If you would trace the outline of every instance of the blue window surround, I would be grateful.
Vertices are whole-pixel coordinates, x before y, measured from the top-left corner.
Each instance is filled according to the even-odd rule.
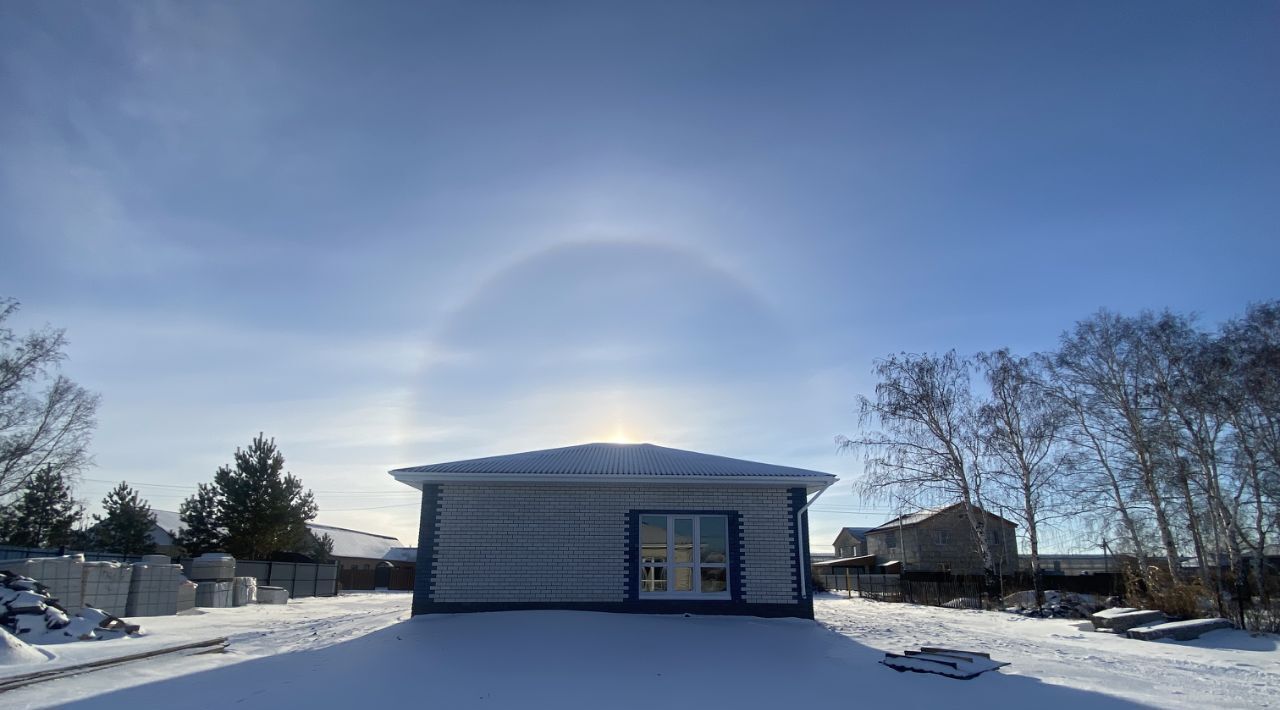
[[[638,603],[668,605],[680,611],[691,602],[698,605],[709,604],[741,604],[743,599],[742,586],[742,576],[745,568],[740,537],[740,514],[735,510],[696,510],[644,509],[629,511],[627,525],[627,548],[624,556],[628,603]],[[684,515],[693,516],[712,515],[725,517],[727,522],[730,600],[651,599],[639,597],[639,516],[650,515]]]

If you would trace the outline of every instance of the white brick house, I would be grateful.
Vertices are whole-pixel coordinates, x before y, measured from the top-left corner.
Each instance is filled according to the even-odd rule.
[[[588,444],[577,446],[392,470],[391,475],[423,492],[413,610],[415,614],[522,609],[571,609],[623,612],[725,614],[812,617],[812,592],[808,584],[807,506],[837,479],[830,474],[641,444]]]

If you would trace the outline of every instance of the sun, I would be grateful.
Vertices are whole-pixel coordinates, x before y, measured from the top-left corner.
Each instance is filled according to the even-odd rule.
[[[617,425],[606,440],[609,443],[626,444],[635,443],[635,441],[621,425]]]

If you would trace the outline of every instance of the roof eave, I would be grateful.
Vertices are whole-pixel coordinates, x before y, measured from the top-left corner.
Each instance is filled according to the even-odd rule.
[[[637,474],[518,474],[435,472],[416,472],[401,470],[391,470],[390,475],[398,481],[421,490],[424,484],[435,483],[515,483],[539,485],[546,484],[601,484],[610,485],[633,484],[658,485],[722,485],[740,487],[792,487],[803,486],[811,493],[825,488],[840,480],[836,476],[828,474],[809,476],[727,476],[723,475],[705,476],[686,475],[660,476]]]

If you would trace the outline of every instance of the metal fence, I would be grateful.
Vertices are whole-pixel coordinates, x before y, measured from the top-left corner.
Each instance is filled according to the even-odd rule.
[[[900,575],[860,574],[853,568],[834,568],[812,577],[819,586],[828,590],[875,600],[957,608],[981,608],[985,593],[985,580],[979,575],[953,575],[944,573],[908,572]],[[1117,574],[1098,574],[1083,576],[1042,576],[1042,588],[1106,596],[1121,593],[1122,577]],[[1008,576],[1000,578],[999,595],[1034,588],[1034,581],[1029,574]]]
[[[67,548],[56,549],[27,547],[8,545],[0,545],[0,560],[25,559],[43,557],[53,557],[71,554],[83,554],[86,561],[112,561],[126,563],[138,562],[142,558],[137,555],[126,555],[115,553],[92,551],[84,551]]]
[[[255,577],[259,586],[277,586],[289,590],[290,598],[321,596],[337,596],[337,563],[318,564],[314,563],[236,560],[235,576]],[[180,560],[185,569],[189,568],[190,559]]]

